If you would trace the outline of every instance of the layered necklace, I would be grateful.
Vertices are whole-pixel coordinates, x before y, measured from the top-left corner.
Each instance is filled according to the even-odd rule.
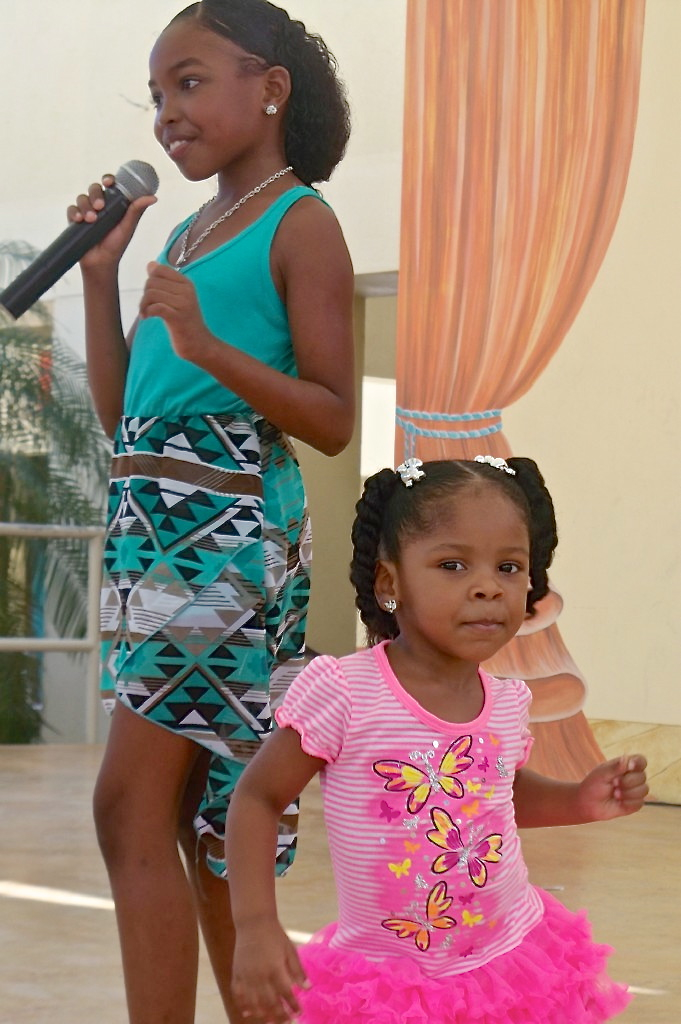
[[[176,267],[182,266],[196,249],[216,227],[231,216],[250,199],[259,193],[276,180],[292,170],[292,166],[290,165],[277,171],[239,199],[236,203],[211,223],[190,246],[188,243],[191,231],[204,210],[217,201],[217,196],[204,203],[193,217],[182,236],[181,249],[176,261]]]

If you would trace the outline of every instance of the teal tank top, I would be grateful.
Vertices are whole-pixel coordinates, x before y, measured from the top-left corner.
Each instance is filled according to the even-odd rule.
[[[178,269],[194,283],[205,322],[211,333],[286,375],[297,376],[297,371],[286,309],[277,292],[270,271],[270,250],[277,228],[288,209],[303,196],[322,197],[312,188],[297,186],[279,196],[261,216],[231,240]],[[239,396],[222,385],[210,374],[176,355],[164,322],[156,317],[139,321],[133,340],[124,393],[124,416],[167,417],[214,413],[247,413],[252,410]],[[173,235],[158,261],[168,264],[168,253],[173,243],[189,222],[189,217]]]

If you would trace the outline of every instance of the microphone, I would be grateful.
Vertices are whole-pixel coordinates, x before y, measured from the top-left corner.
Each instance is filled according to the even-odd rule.
[[[123,165],[117,172],[114,186],[104,189],[105,208],[97,212],[97,221],[71,223],[48,248],[43,251],[11,284],[0,293],[0,303],[11,316],[17,319],[121,221],[130,204],[136,199],[146,195],[154,195],[158,188],[158,177],[153,167],[144,161],[132,160]]]

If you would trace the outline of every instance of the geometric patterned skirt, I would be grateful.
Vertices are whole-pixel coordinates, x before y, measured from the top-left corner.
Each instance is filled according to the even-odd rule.
[[[154,723],[190,739],[212,751],[207,789],[195,820],[196,831],[205,844],[211,870],[224,877],[224,829],[229,800],[240,774],[273,727],[273,712],[303,662],[311,547],[309,522],[300,470],[289,438],[259,416],[239,414],[159,418],[123,417],[114,441],[101,596],[102,698],[110,710],[116,699]],[[282,875],[292,861],[296,845],[297,805],[290,805],[281,819],[275,871]]]

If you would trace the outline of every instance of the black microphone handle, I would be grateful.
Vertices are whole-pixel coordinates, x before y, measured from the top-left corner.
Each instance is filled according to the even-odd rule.
[[[115,187],[104,190],[105,207],[98,213],[96,221],[71,223],[51,245],[47,248],[5,289],[0,294],[0,303],[16,320],[36,301],[121,221],[131,202]]]

